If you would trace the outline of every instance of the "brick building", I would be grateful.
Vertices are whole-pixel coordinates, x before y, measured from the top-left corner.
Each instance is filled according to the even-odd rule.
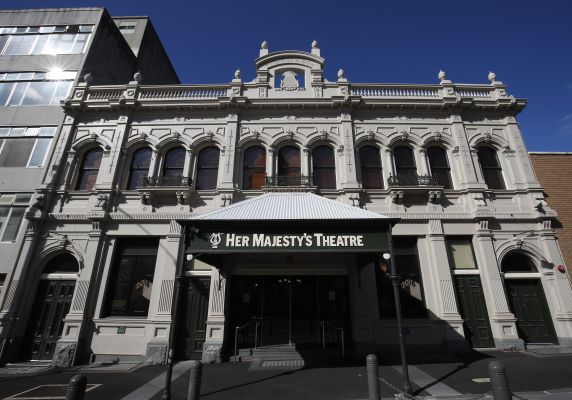
[[[572,193],[570,189],[572,170],[572,152],[531,152],[530,157],[538,179],[545,191],[548,204],[558,213],[558,217],[555,229],[566,266],[570,267],[572,263]]]

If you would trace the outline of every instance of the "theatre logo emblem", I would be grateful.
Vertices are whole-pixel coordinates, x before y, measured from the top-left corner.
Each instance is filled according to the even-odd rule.
[[[211,246],[213,249],[217,249],[222,240],[222,233],[212,233],[210,237],[210,240]]]

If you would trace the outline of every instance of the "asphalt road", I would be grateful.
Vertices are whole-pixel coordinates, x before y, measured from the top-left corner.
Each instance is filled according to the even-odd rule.
[[[364,360],[353,360],[323,365],[309,363],[306,368],[293,370],[258,367],[248,363],[204,365],[200,399],[217,400],[227,399],[272,400],[290,399],[301,400],[367,399],[367,379]],[[475,394],[488,392],[490,388],[487,382],[477,383],[472,379],[488,378],[487,363],[495,358],[506,365],[512,392],[552,392],[569,392],[572,399],[572,354],[539,357],[517,352],[475,352],[468,357],[458,358],[439,356],[427,356],[411,360],[410,374],[415,394],[422,396],[444,396],[448,394]],[[89,383],[101,385],[87,393],[86,399],[121,399],[133,393],[130,398],[157,400],[161,398],[165,367],[157,366],[145,366],[128,372],[106,373],[86,373]],[[33,377],[0,377],[0,400],[40,385],[67,383],[77,372],[60,370]],[[173,381],[172,400],[181,400],[186,398],[188,383],[188,364],[182,363],[177,367],[177,378]],[[401,387],[402,379],[400,367],[392,360],[380,360],[380,376],[391,385]],[[390,398],[397,392],[388,385],[381,383],[382,397]],[[23,398],[22,394],[13,398]]]

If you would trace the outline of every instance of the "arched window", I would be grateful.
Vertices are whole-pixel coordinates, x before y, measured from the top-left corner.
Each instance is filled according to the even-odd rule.
[[[216,189],[217,183],[219,160],[219,148],[212,146],[202,149],[199,153],[197,162],[196,185],[196,190],[209,190]]]
[[[505,189],[505,185],[500,164],[495,149],[483,146],[478,148],[478,158],[484,179],[489,189]]]
[[[376,189],[384,187],[383,183],[381,159],[379,149],[373,146],[362,146],[359,151],[359,157],[361,169],[361,175],[362,187],[368,189]]]
[[[77,273],[79,270],[79,266],[77,261],[72,255],[68,254],[61,254],[56,256],[49,261],[44,268],[42,272],[45,274],[54,273]]]
[[[534,264],[529,257],[523,254],[515,252],[513,252],[506,255],[503,259],[501,266],[501,271],[506,273],[507,272],[511,273],[520,272],[528,273],[533,272],[538,272]]]
[[[393,149],[393,153],[395,166],[395,170],[396,176],[415,176],[417,172],[413,152],[411,148],[404,146],[398,146]]]
[[[127,190],[134,190],[142,186],[144,177],[148,176],[150,165],[152,152],[151,149],[146,147],[138,150],[134,152],[132,158],[129,173],[129,177],[127,185]]]
[[[75,190],[90,190],[94,187],[100,167],[103,153],[102,149],[98,148],[93,149],[88,151],[84,154],[83,159],[81,164],[77,181]]]
[[[297,147],[291,146],[285,146],[280,149],[278,155],[278,175],[280,176],[299,177],[301,173],[300,164],[300,151]]]
[[[180,147],[176,147],[169,150],[165,155],[163,167],[163,176],[168,177],[182,177],[184,173],[185,155],[186,152],[184,148]]]
[[[259,189],[265,184],[266,158],[266,152],[264,148],[259,146],[251,146],[244,152],[243,169],[243,183],[242,185],[243,189]]]
[[[335,189],[336,187],[335,158],[333,149],[330,146],[322,145],[317,147],[312,151],[313,181],[314,185],[322,189]]]
[[[446,189],[450,189],[453,187],[451,177],[450,171],[450,167],[448,161],[446,152],[443,148],[436,146],[432,146],[427,149],[427,153],[428,157],[431,174],[433,177],[437,178],[438,183]]]

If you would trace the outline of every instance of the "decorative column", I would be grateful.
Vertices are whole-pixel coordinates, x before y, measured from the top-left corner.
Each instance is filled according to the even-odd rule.
[[[484,295],[491,323],[491,328],[493,335],[495,346],[500,349],[524,349],[524,343],[518,336],[515,316],[510,312],[507,301],[503,283],[498,264],[493,242],[493,235],[489,227],[489,221],[485,219],[479,220],[479,226],[476,235],[475,251],[480,272]]]
[[[271,177],[278,173],[275,170],[275,160],[274,162],[275,154],[275,149],[271,147],[268,147],[266,151],[266,173],[265,171],[266,176]]]
[[[219,178],[218,187],[220,191],[229,192],[234,192],[234,171],[236,147],[236,140],[239,122],[237,113],[229,113],[227,117],[227,123],[225,131],[225,135],[224,146],[221,152],[221,155],[219,163]]]
[[[440,320],[445,321],[448,325],[446,328],[446,343],[450,351],[466,350],[468,347],[467,342],[462,339],[465,337],[463,326],[463,320],[458,311],[451,269],[448,260],[445,235],[443,229],[441,220],[429,220],[427,241],[431,260],[430,265],[434,267],[430,269],[434,283],[433,288],[433,295],[436,300],[437,309],[435,310]],[[430,286],[425,283],[427,289]]]
[[[476,156],[471,152],[461,116],[457,114],[453,114],[450,119],[452,135],[458,146],[457,152],[458,162],[460,169],[459,173],[461,180],[459,189],[474,188],[484,189],[484,184],[479,183],[476,172],[475,167],[478,163]]]
[[[340,161],[339,165],[342,173],[340,175],[341,179],[340,186],[342,189],[355,191],[360,189],[357,179],[357,174],[355,166],[355,154],[354,145],[355,141],[352,117],[350,112],[347,110],[340,113],[340,131],[341,139],[343,144],[340,147]],[[337,83],[341,84],[340,79]]]
[[[202,359],[203,363],[221,363],[221,352],[225,335],[225,309],[227,284],[226,274],[223,266],[212,270],[209,298],[208,313],[206,324],[206,337],[203,346]]]
[[[427,150],[424,148],[420,148],[415,152],[415,156],[417,165],[417,170],[419,175],[430,175],[430,168],[427,157]]]
[[[566,347],[572,347],[572,290],[567,270],[560,272],[557,268],[560,264],[569,268],[572,266],[566,266],[551,225],[551,220],[548,219],[543,221],[543,228],[540,232],[539,239],[540,244],[546,259],[542,263],[540,270],[544,284],[544,289],[548,304],[552,315],[559,344]]]
[[[303,147],[302,149],[301,147],[301,163],[300,168],[301,166],[301,175],[306,176],[312,175],[311,174],[310,159],[309,150],[307,147]]]

